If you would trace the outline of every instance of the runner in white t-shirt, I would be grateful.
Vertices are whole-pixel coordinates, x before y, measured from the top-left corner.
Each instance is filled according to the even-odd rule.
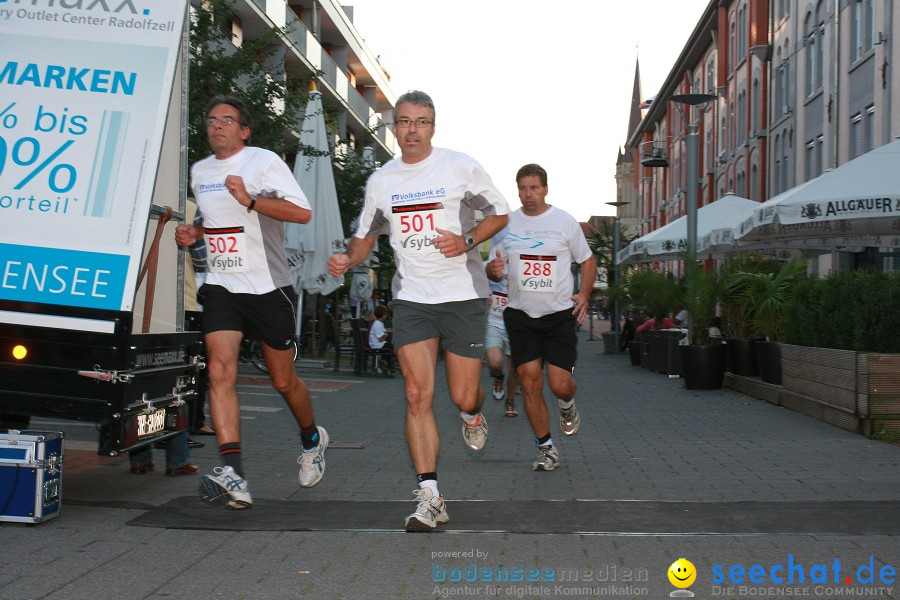
[[[301,445],[298,480],[301,487],[316,486],[325,471],[324,455],[329,439],[325,428],[316,425],[308,388],[294,370],[293,334],[295,330],[294,293],[284,248],[284,222],[307,223],[311,217],[310,204],[286,164],[271,151],[247,146],[251,131],[250,115],[242,100],[228,96],[215,96],[207,108],[206,126],[212,155],[192,165],[191,186],[204,220],[198,226],[183,224],[175,228],[176,244],[186,248],[203,239],[207,249],[207,278],[200,290],[204,307],[202,323],[208,357],[210,410],[223,464],[201,480],[200,498],[235,510],[253,507],[242,463],[239,402],[236,387],[238,356],[244,334],[260,340],[273,387],[283,396],[300,428]]]
[[[493,236],[507,223],[508,204],[479,164],[468,155],[432,146],[431,141],[435,131],[435,114],[433,100],[421,91],[412,91],[402,95],[395,106],[393,130],[402,154],[369,177],[359,228],[346,253],[333,255],[328,263],[331,274],[338,277],[368,258],[380,234],[389,235],[398,271],[393,280],[393,341],[406,384],[406,435],[419,486],[414,493],[418,509],[406,519],[406,531],[430,530],[449,519],[437,485],[439,436],[432,408],[437,351],[443,348],[451,399],[460,411],[462,434],[467,447],[478,452],[484,445],[488,431],[487,422],[480,410],[485,397],[479,381],[484,350],[485,312],[488,284],[477,245]],[[476,225],[476,210],[485,216]]]
[[[546,203],[548,188],[546,171],[537,164],[528,164],[519,169],[516,178],[522,208],[511,214],[504,246],[505,253],[492,259],[488,267],[489,277],[497,281],[508,268],[509,292],[508,303],[503,315],[512,348],[512,359],[523,386],[526,412],[538,445],[538,455],[532,466],[534,470],[552,470],[559,466],[558,450],[553,444],[549,429],[549,415],[543,393],[543,366],[546,361],[548,383],[557,400],[560,411],[559,424],[563,434],[570,436],[576,433],[580,424],[580,417],[573,401],[577,387],[573,374],[576,357],[576,323],[582,323],[586,315],[591,291],[596,277],[596,262],[578,222],[569,214]],[[570,266],[573,261],[580,265],[581,285],[576,292]]]
[[[509,288],[507,274],[505,269],[499,281],[492,281],[488,272],[490,294],[488,304],[488,313],[485,337],[485,351],[488,367],[492,380],[492,394],[495,400],[500,401],[505,398],[504,413],[506,417],[514,417],[518,414],[515,407],[515,397],[519,384],[511,356],[511,347],[502,315],[507,305]],[[505,228],[492,239],[489,257],[503,252],[502,248],[507,232]],[[509,364],[504,376],[504,362]],[[489,260],[484,263],[487,270],[491,260]],[[504,379],[506,384],[504,389]]]

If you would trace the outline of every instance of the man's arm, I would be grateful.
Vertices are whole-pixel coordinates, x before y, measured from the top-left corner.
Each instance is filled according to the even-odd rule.
[[[579,323],[583,322],[587,313],[588,303],[593,286],[596,279],[596,257],[592,255],[581,264],[581,287],[578,293],[571,298],[576,302],[573,312]]]
[[[250,211],[254,211],[280,221],[305,224],[310,221],[312,213],[310,209],[301,207],[283,198],[272,198],[258,195],[254,198],[247,191],[242,177],[235,175],[228,175],[225,180],[226,187],[238,203]]]
[[[333,276],[341,276],[354,267],[365,261],[371,253],[377,241],[377,237],[364,238],[352,237],[348,249],[346,253],[333,254],[330,258],[328,263],[329,273]]]

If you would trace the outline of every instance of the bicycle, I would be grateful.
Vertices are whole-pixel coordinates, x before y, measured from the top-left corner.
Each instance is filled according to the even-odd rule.
[[[263,346],[261,341],[245,336],[242,341],[239,356],[240,362],[252,364],[256,369],[265,374],[268,374],[268,372],[263,351]],[[295,338],[292,342],[294,351],[293,361],[295,362],[299,355],[299,346]]]

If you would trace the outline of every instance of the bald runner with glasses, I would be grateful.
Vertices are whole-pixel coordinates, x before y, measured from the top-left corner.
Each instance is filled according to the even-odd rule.
[[[247,145],[251,132],[251,117],[242,100],[229,96],[213,97],[207,109],[206,126],[212,155],[192,165],[190,183],[203,220],[198,226],[183,224],[175,228],[176,244],[187,248],[204,239],[207,249],[207,277],[199,292],[203,299],[202,325],[208,357],[210,410],[223,464],[201,480],[200,498],[236,510],[252,508],[252,499],[242,463],[239,402],[236,387],[239,350],[244,335],[262,340],[264,356],[273,386],[283,397],[299,426],[301,442],[298,481],[301,487],[315,486],[325,471],[324,454],[329,442],[326,430],[316,425],[308,388],[294,370],[293,334],[295,330],[294,293],[284,247],[284,222],[307,223],[311,217],[310,205],[288,166],[271,151]]]
[[[465,154],[431,146],[435,128],[435,108],[430,96],[421,91],[410,91],[399,98],[393,113],[393,131],[401,150],[401,158],[390,161],[369,178],[359,227],[345,254],[332,255],[328,268],[337,277],[363,262],[371,253],[379,235],[388,234],[398,268],[392,284],[393,339],[405,383],[406,403],[406,438],[419,486],[414,492],[417,509],[406,518],[406,531],[426,531],[450,520],[436,480],[440,440],[432,406],[438,350],[443,347],[451,401],[459,409],[463,441],[470,450],[481,451],[487,439],[488,425],[481,411],[485,393],[479,382],[483,357],[488,282],[477,246],[500,231],[507,224],[508,204],[479,163]],[[476,224],[476,210],[485,216]]]

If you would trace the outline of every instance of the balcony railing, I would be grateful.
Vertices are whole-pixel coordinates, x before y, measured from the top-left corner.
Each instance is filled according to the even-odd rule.
[[[666,147],[666,142],[663,140],[655,140],[651,141],[640,143],[640,158],[642,166],[655,167],[667,167],[669,164],[669,160]]]
[[[285,28],[288,40],[293,44],[296,49],[300,54],[305,56],[307,53],[307,42],[308,30],[303,23],[289,7],[285,7],[286,13],[286,23]]]

